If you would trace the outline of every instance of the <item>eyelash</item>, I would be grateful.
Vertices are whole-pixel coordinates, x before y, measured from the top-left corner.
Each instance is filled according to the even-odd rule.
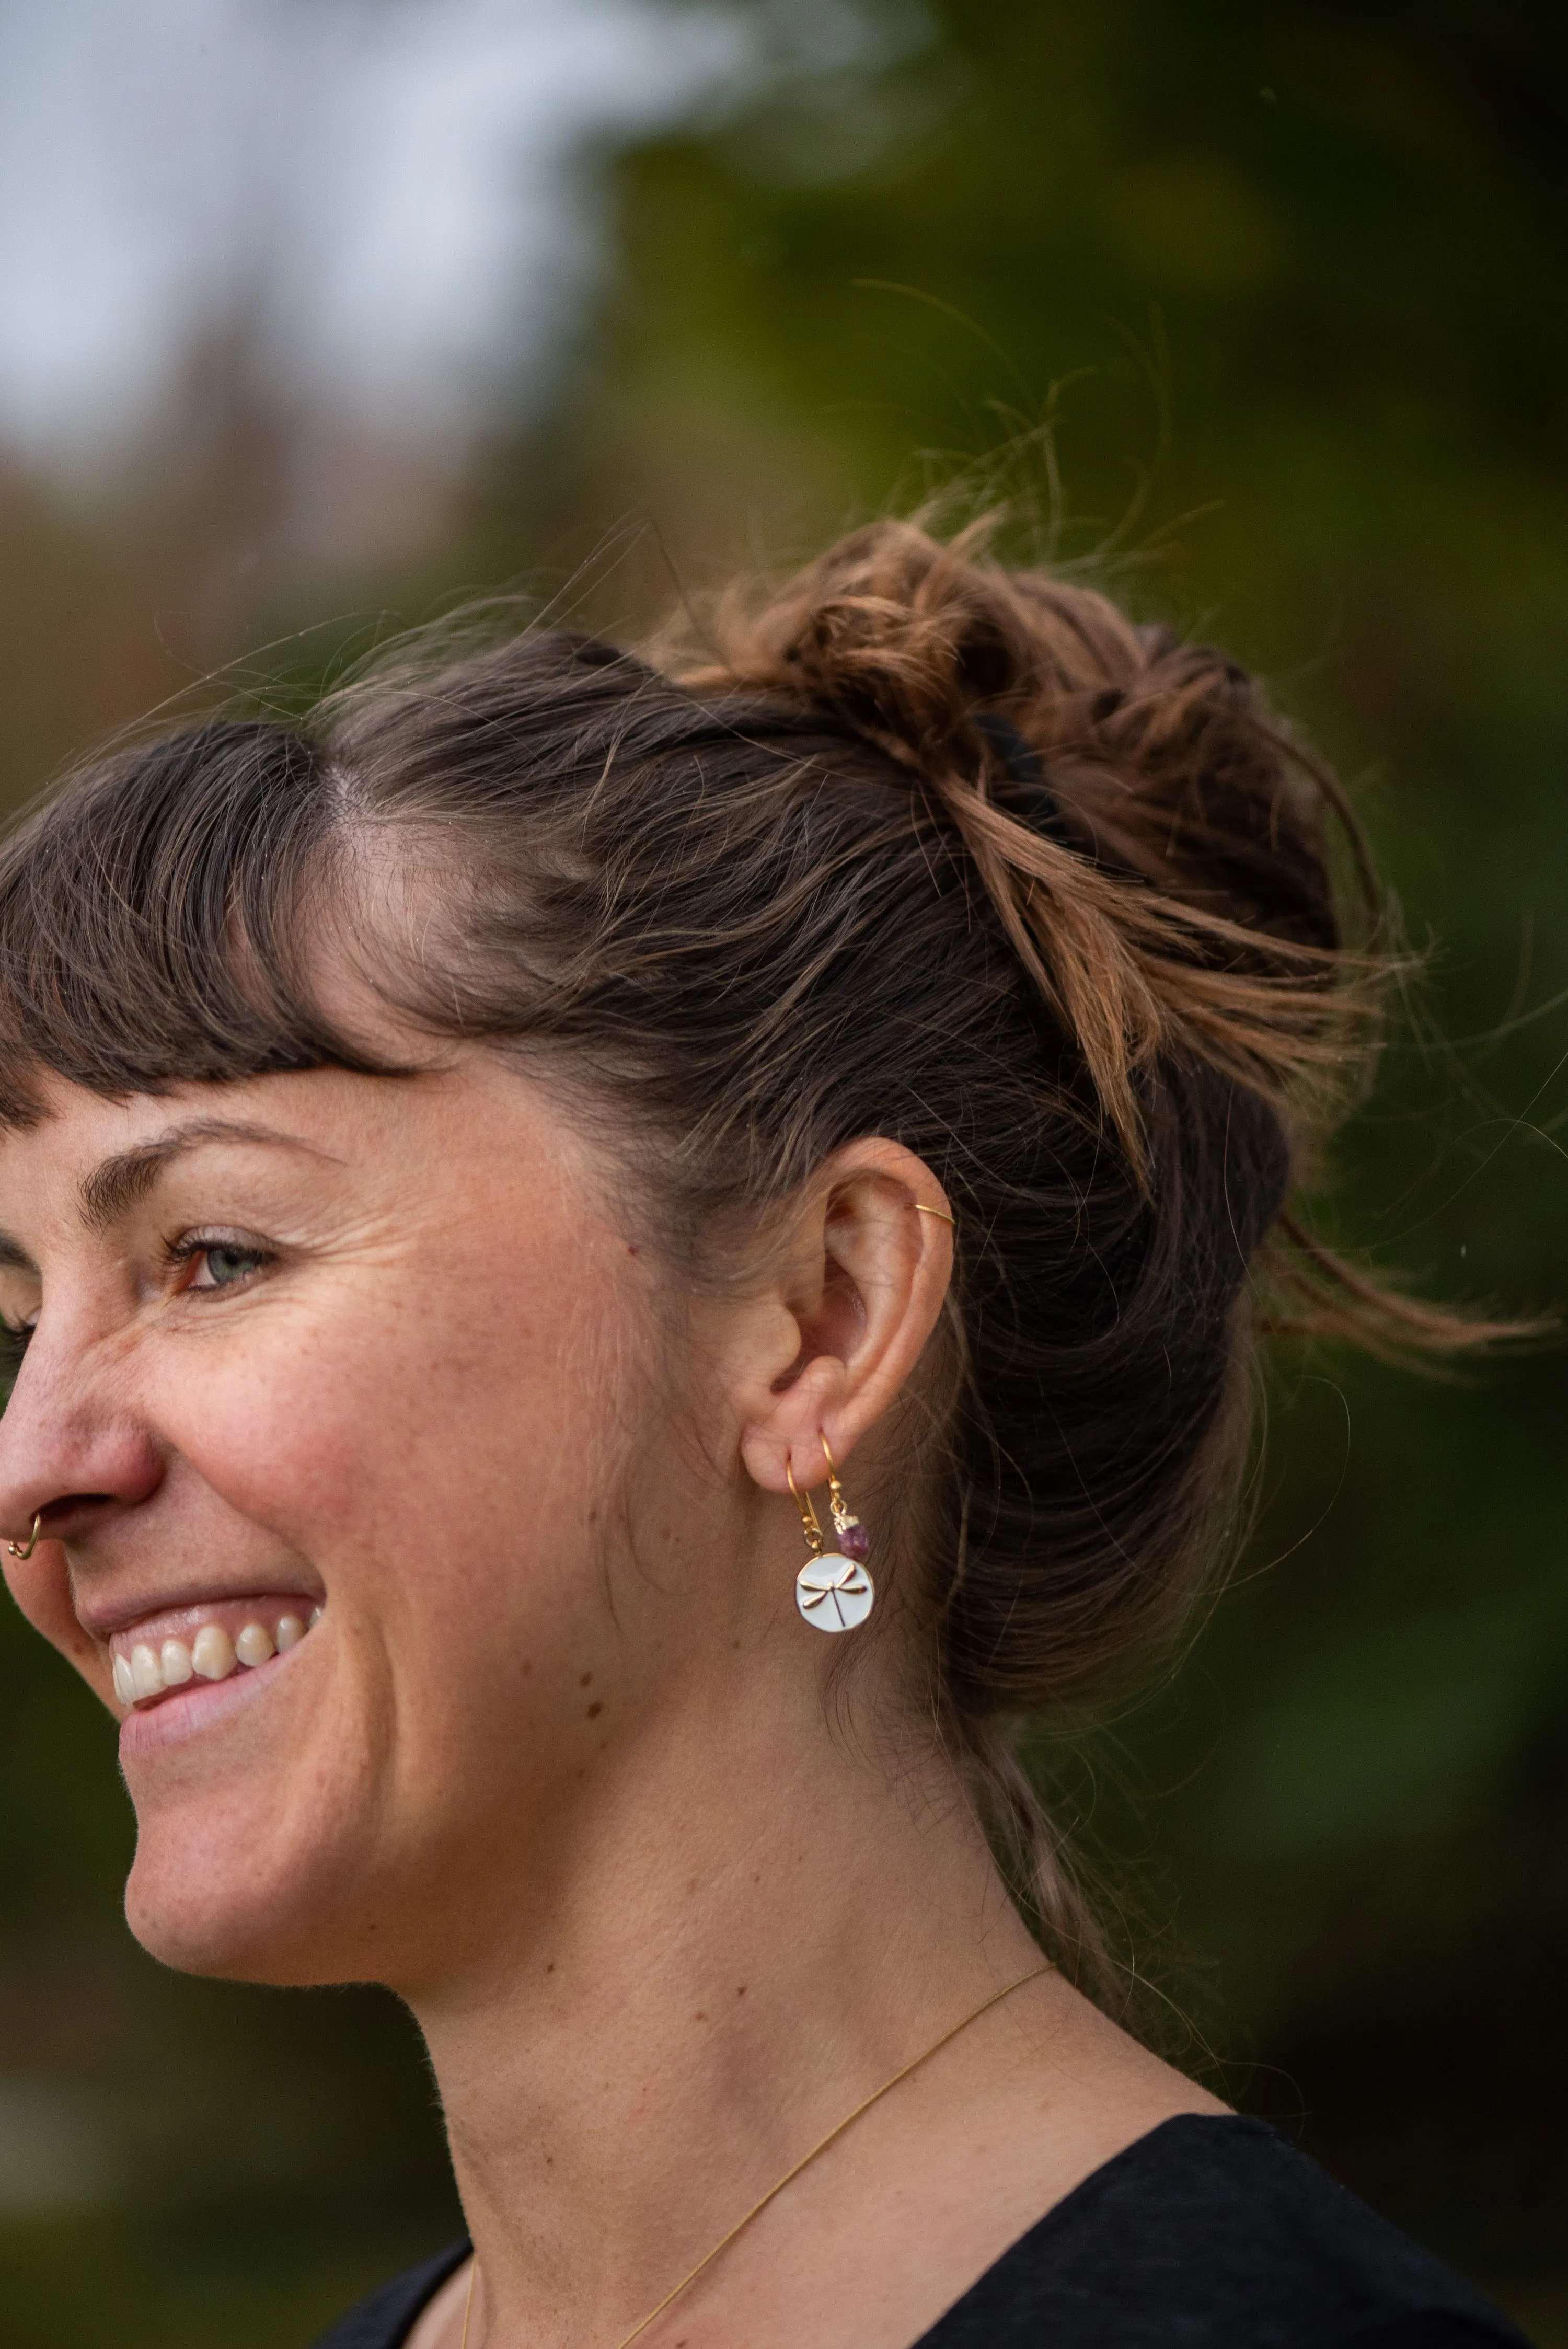
[[[253,1276],[276,1261],[275,1253],[243,1234],[225,1232],[194,1232],[167,1244],[163,1251],[164,1263],[171,1272],[197,1263],[203,1257],[221,1252],[255,1259],[253,1270],[232,1280],[199,1288],[190,1280],[181,1285],[182,1295],[208,1296],[247,1286]]]

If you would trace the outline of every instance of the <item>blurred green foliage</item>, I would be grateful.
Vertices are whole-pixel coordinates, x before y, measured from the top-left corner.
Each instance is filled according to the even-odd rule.
[[[609,159],[617,264],[561,371],[554,405],[486,448],[449,539],[399,581],[361,583],[416,611],[443,591],[527,576],[601,624],[632,627],[739,564],[773,567],[851,521],[940,490],[1012,509],[1140,608],[1226,642],[1351,778],[1414,943],[1437,942],[1388,1050],[1382,1084],[1325,1172],[1324,1223],[1432,1294],[1530,1310],[1568,1299],[1567,673],[1568,19],[1520,6],[1160,4],[1160,0],[932,0],[866,9],[858,57],[771,87],[749,106]],[[1186,1955],[1170,1980],[1216,2049],[1228,2093],[1295,2127],[1341,2174],[1497,2290],[1545,2342],[1568,2342],[1568,2167],[1553,2120],[1568,2085],[1557,1985],[1568,1948],[1568,1560],[1558,1487],[1568,1356],[1543,1349],[1439,1382],[1314,1350],[1278,1361],[1248,1558],[1180,1675],[1100,1733],[1076,1781],[1091,1837]],[[13,2219],[0,2229],[0,2344],[294,2341],[361,2278],[438,2240],[450,2223],[429,2096],[404,2025],[369,1995],[294,1999],[172,1982],[130,1951],[112,1915],[129,1834],[103,1730],[54,1663],[4,1625],[2,2073],[91,2095],[115,2171],[109,2212]],[[154,518],[68,519],[34,484],[0,482],[5,778],[19,793],[61,752],[212,657],[345,603],[247,564],[258,492],[237,523],[227,499],[195,481]]]

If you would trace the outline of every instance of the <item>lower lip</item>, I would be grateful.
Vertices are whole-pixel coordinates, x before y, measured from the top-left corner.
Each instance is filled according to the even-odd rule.
[[[123,1762],[185,1743],[255,1702],[272,1685],[279,1672],[292,1663],[297,1649],[253,1668],[242,1667],[219,1682],[196,1681],[165,1696],[155,1705],[130,1713],[121,1721],[119,1750]]]

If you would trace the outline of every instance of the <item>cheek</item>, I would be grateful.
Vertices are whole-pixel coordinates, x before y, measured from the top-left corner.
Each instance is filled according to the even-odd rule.
[[[604,1381],[593,1374],[606,1350],[594,1309],[607,1303],[587,1286],[454,1279],[435,1294],[357,1294],[353,1283],[301,1315],[263,1316],[165,1366],[156,1413],[174,1449],[239,1513],[304,1545],[360,1535],[389,1520],[419,1522],[424,1537],[458,1505],[465,1516],[489,1495],[515,1506],[531,1485],[549,1481],[552,1463],[582,1453],[604,1399]]]
[[[520,1882],[552,1839],[569,1796],[628,1715],[625,1641],[608,1600],[605,1531],[620,1522],[625,1461],[657,1399],[619,1299],[579,1279],[570,1294],[476,1291],[462,1310],[404,1320],[345,1311],[318,1318],[305,1343],[282,1321],[232,1333],[199,1371],[171,1378],[160,1412],[169,1440],[230,1508],[315,1568],[326,1588],[328,1619],[301,1651],[300,1699],[273,1713],[259,1705],[224,1749],[132,1778],[146,1835],[131,1891],[135,1930],[170,1961],[280,1980],[344,1979],[393,1962],[389,1952],[447,1909],[449,1877],[492,1878],[498,1853],[511,1851]]]
[[[329,1601],[361,1629],[366,1660],[380,1650],[387,1676],[408,1693],[401,1715],[412,1734],[452,1733],[449,1715],[460,1710],[480,1731],[488,1687],[500,1705],[516,1702],[520,1655],[544,1679],[597,1637],[605,1604],[603,1541],[646,1378],[635,1308],[613,1273],[590,1266],[555,1281],[525,1266],[509,1284],[479,1274],[389,1300],[348,1282],[304,1318],[262,1315],[170,1365],[157,1413],[168,1440],[213,1493],[248,1526],[261,1527],[322,1578]]]

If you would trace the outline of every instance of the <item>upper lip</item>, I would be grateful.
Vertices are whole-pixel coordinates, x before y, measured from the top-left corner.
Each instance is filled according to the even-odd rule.
[[[222,1605],[263,1595],[273,1597],[297,1596],[307,1607],[320,1603],[323,1595],[318,1588],[302,1587],[286,1576],[267,1576],[264,1571],[242,1580],[220,1583],[210,1578],[153,1588],[132,1599],[118,1593],[112,1600],[106,1595],[97,1600],[78,1593],[74,1605],[78,1622],[90,1636],[105,1645],[117,1633],[127,1631],[151,1617],[183,1609]]]

